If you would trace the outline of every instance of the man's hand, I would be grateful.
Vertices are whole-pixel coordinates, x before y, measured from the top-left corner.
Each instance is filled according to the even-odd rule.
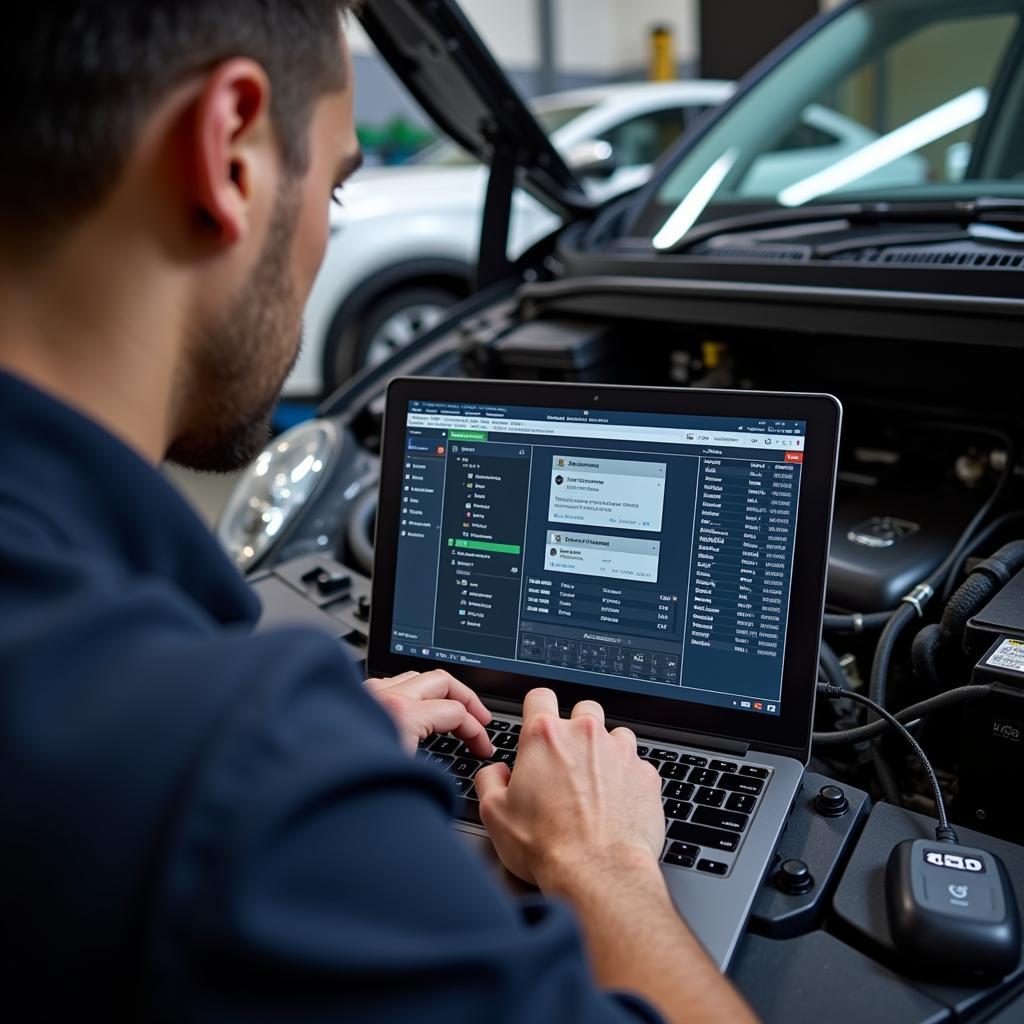
[[[391,678],[371,678],[366,681],[366,686],[395,722],[404,746],[413,754],[419,741],[434,733],[451,732],[464,741],[476,756],[485,759],[493,756],[493,748],[485,728],[491,719],[490,713],[472,690],[442,669],[423,673],[410,672]]]
[[[514,774],[502,763],[482,767],[475,779],[481,805],[481,816],[501,860],[512,873],[529,882],[561,890],[564,872],[578,873],[582,864],[621,856],[630,861],[644,861],[655,867],[663,845],[665,825],[659,775],[653,766],[639,758],[635,733],[623,727],[607,732],[602,706],[591,700],[578,703],[567,721],[560,718],[555,694],[549,689],[535,689],[525,697],[522,729]]]
[[[635,734],[625,728],[606,731],[602,707],[591,700],[576,705],[569,720],[560,719],[554,692],[540,688],[526,695],[516,767],[512,773],[504,763],[483,766],[475,777],[482,819],[503,863],[514,874],[572,902],[581,923],[597,977],[606,988],[639,993],[652,1002],[672,1024],[755,1024],[749,1009],[722,976],[676,912],[657,862],[663,845],[665,825],[658,772],[637,755]]]

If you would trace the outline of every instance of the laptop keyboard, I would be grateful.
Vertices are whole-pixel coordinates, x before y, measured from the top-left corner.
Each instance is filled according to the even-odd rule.
[[[740,760],[730,760],[673,746],[638,740],[638,754],[657,768],[662,780],[662,800],[666,818],[666,842],[661,859],[663,864],[722,876],[727,875],[772,773],[770,768]],[[478,800],[473,778],[484,762],[474,757],[463,742],[451,735],[434,735],[421,742],[417,756],[449,775],[458,793],[457,817],[463,821],[481,825]],[[513,767],[522,723],[507,719],[494,719],[486,729],[496,750],[491,761],[502,761]]]

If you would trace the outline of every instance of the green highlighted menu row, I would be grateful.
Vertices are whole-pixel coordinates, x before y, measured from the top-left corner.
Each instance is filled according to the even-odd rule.
[[[455,441],[477,441],[486,442],[488,439],[488,433],[484,431],[460,430],[452,429],[447,431],[448,439]]]
[[[461,539],[448,538],[448,545],[459,548],[517,555],[521,553],[520,545],[489,542]]]

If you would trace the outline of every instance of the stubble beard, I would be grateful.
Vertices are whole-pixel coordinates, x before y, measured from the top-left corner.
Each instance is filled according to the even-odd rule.
[[[297,359],[301,346],[301,304],[290,275],[290,255],[298,214],[298,189],[283,187],[277,198],[264,249],[250,278],[224,317],[216,324],[194,335],[189,350],[191,365],[186,375],[183,426],[167,451],[167,461],[195,470],[228,473],[245,467],[270,440],[273,411],[283,385]]]

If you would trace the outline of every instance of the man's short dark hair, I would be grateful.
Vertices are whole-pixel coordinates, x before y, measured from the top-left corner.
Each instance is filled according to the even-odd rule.
[[[115,185],[147,115],[166,93],[190,76],[238,55],[252,58],[263,67],[271,81],[271,116],[287,171],[300,174],[308,167],[308,133],[314,102],[326,92],[343,87],[343,68],[338,43],[339,19],[352,0],[31,0],[12,4],[4,10],[0,67],[0,231],[28,235],[61,228],[100,203]]]

